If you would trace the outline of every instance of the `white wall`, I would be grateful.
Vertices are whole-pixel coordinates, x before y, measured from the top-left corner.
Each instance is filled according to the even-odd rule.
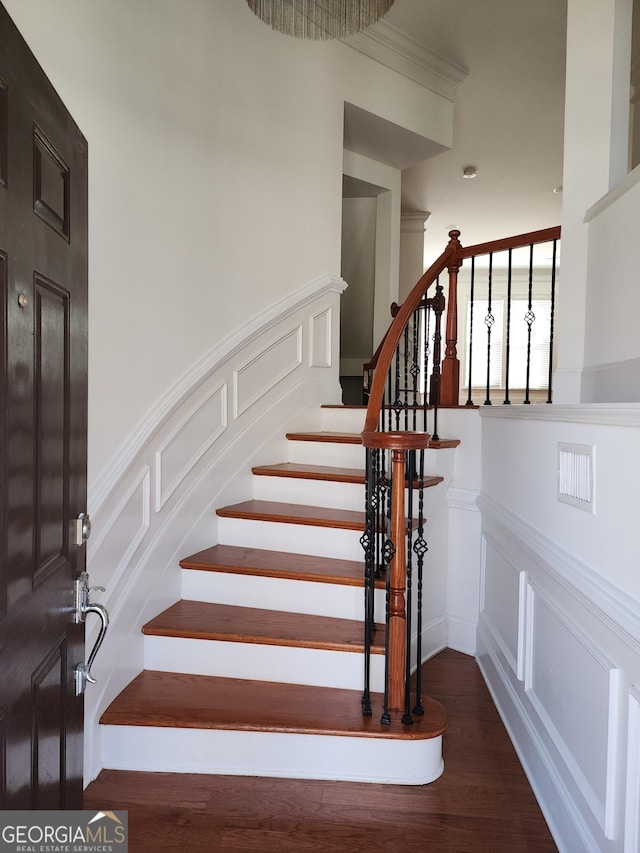
[[[640,774],[638,761],[640,662],[640,563],[638,558],[636,484],[640,475],[640,404],[625,406],[593,405],[482,408],[482,490],[479,503],[482,514],[483,556],[478,651],[479,661],[561,852],[636,853],[640,836]],[[559,443],[594,448],[594,512],[557,501]]]
[[[5,5],[88,139],[90,156],[90,345],[89,456],[90,490],[167,389],[249,317],[257,317],[277,300],[323,275],[339,273],[344,100],[445,143],[450,142],[453,104],[340,43],[320,44],[298,41],[271,31],[238,0],[111,0],[107,3],[87,3],[83,0],[8,0]]]
[[[638,337],[627,318],[633,318],[636,296],[632,270],[637,255],[633,236],[630,240],[628,230],[634,217],[624,205],[606,215],[602,228],[597,221],[600,209],[597,203],[626,180],[628,138],[632,0],[568,0],[568,19],[562,233],[562,279],[558,294],[556,331],[558,368],[554,382],[556,402],[595,402],[640,400],[639,382],[623,396],[622,389],[638,367],[625,362],[640,355]],[[597,375],[595,367],[605,367],[605,374]],[[629,202],[637,212],[636,198]],[[616,392],[606,389],[613,381]]]

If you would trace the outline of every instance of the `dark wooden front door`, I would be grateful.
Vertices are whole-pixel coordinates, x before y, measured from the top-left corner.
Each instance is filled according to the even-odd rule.
[[[0,796],[1,808],[82,808],[82,759],[83,700],[74,693],[74,668],[84,660],[84,626],[73,624],[73,582],[85,566],[85,546],[76,544],[74,518],[86,510],[87,290],[87,149],[85,140],[0,3],[0,323],[2,342],[0,353],[0,459],[2,484],[0,490]]]

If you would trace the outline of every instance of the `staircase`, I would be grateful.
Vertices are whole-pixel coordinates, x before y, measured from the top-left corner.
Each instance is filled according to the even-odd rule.
[[[435,780],[442,772],[442,733],[446,725],[446,712],[437,702],[423,697],[425,714],[406,727],[397,713],[389,726],[380,723],[384,685],[384,628],[377,631],[372,650],[373,717],[361,715],[363,667],[363,554],[360,538],[364,529],[364,452],[360,437],[365,410],[329,406],[320,412],[322,430],[287,434],[288,461],[253,468],[253,499],[218,509],[220,543],[181,561],[183,598],[143,626],[145,669],[103,713],[101,739],[104,767],[113,769],[230,774],[421,784]],[[384,622],[385,593],[382,581],[376,583],[375,620]],[[445,492],[440,473],[429,478],[430,493]],[[429,450],[441,459],[454,450]]]

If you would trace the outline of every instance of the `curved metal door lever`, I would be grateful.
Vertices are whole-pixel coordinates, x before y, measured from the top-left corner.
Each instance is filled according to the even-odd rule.
[[[104,591],[104,587],[97,587],[89,588],[88,583],[88,575],[83,571],[75,583],[74,596],[74,621],[78,624],[85,621],[87,613],[95,613],[100,619],[101,623],[99,633],[92,650],[86,663],[79,663],[74,670],[76,697],[85,692],[87,683],[95,684],[96,680],[91,674],[91,667],[106,635],[109,623],[108,613],[104,605],[89,602],[89,597],[92,590]]]

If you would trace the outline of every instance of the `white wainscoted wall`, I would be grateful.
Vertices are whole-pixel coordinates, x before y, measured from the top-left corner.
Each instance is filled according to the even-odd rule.
[[[143,669],[143,646],[140,628],[149,618],[180,598],[180,559],[217,542],[216,507],[251,497],[250,466],[285,459],[285,429],[308,427],[307,412],[325,402],[342,402],[338,378],[339,300],[346,283],[328,275],[304,287],[223,340],[166,393],[119,450],[111,464],[88,495],[93,531],[89,542],[88,563],[91,584],[105,586],[106,593],[93,593],[93,600],[106,604],[112,621],[93,670],[99,682],[86,693],[85,776],[94,779],[100,769],[98,721],[101,712],[133,676]],[[89,623],[88,640],[93,641],[95,626]]]
[[[478,632],[478,660],[562,853],[637,853],[640,848],[640,568],[638,490],[640,479],[640,405],[623,406],[594,405],[482,408],[482,491],[478,501],[482,518],[481,608]]]

